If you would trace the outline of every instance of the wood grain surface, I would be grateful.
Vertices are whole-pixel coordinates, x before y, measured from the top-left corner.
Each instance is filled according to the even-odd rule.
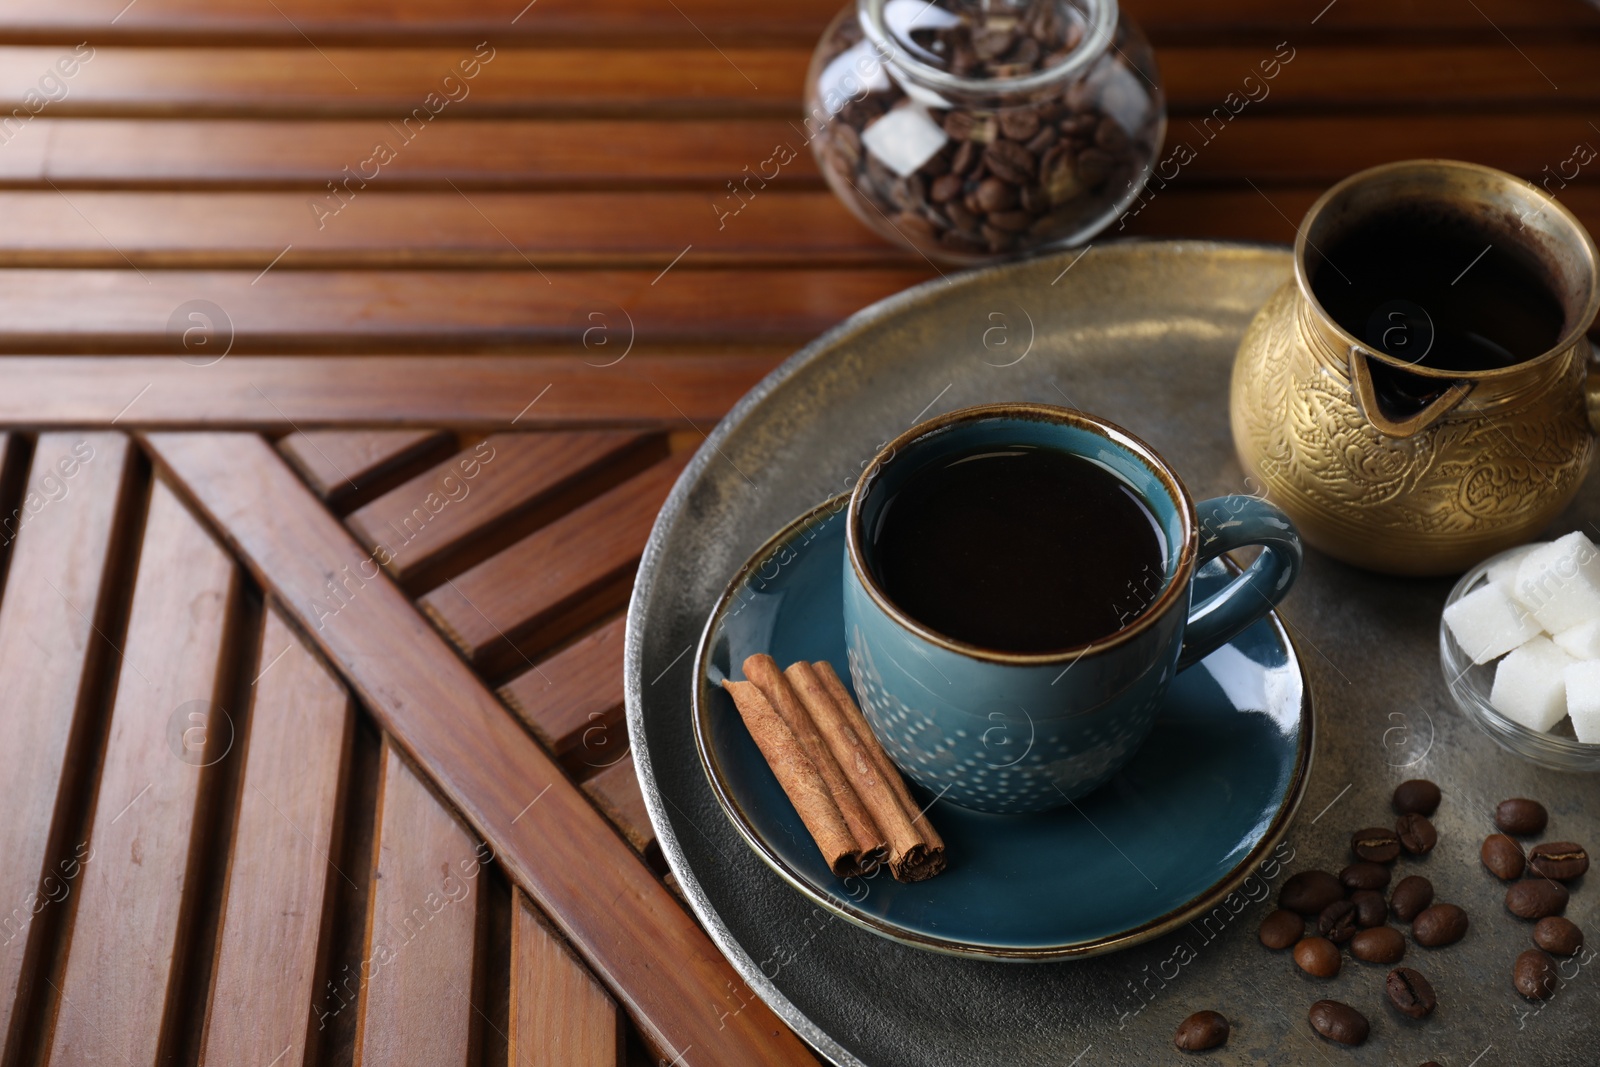
[[[90,832],[72,908],[67,960],[50,1009],[48,1062],[56,1067],[160,1063],[176,1053],[188,1024],[196,1020],[184,981],[200,866],[210,861],[202,846],[210,771],[240,757],[232,745],[244,723],[240,708],[226,708],[228,646],[239,577],[235,563],[163,482],[152,489],[121,667]]]
[[[439,790],[491,847],[513,881],[549,915],[656,1050],[669,1062],[693,1051],[696,1063],[809,1063],[812,1057],[763,1005],[719,1019],[721,997],[737,977],[698,926],[584,796],[379,569],[361,569],[364,552],[264,441],[254,434],[153,434],[143,438],[152,453],[221,530],[249,568],[337,666],[383,727],[428,773]],[[358,576],[336,611],[326,600],[325,576],[346,571]],[[673,981],[657,979],[662,959],[672,960]]]
[[[239,738],[245,765],[228,864],[214,972],[205,1017],[202,1064],[256,1063],[298,1067],[307,1061],[307,1036],[322,1023],[315,1008],[319,948],[331,898],[329,883],[348,876],[337,870],[331,859],[354,718],[351,703],[342,685],[273,611],[268,611],[255,655],[248,739]]]
[[[509,1058],[510,1067],[540,1067],[545,1064],[560,1064],[569,1067],[620,1067],[624,1049],[623,1018],[615,1003],[540,916],[525,894],[516,892],[512,925],[512,1004]]]

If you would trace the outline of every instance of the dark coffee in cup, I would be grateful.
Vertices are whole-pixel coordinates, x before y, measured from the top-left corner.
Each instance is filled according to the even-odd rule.
[[[1372,349],[1420,367],[1466,372],[1490,370],[1523,362],[1552,349],[1565,331],[1565,312],[1546,271],[1533,251],[1517,238],[1514,225],[1492,226],[1450,205],[1412,200],[1368,213],[1320,244],[1320,260],[1311,279],[1314,296],[1333,320]]]
[[[1110,635],[1130,623],[1155,600],[1165,583],[1168,548],[1161,523],[1129,484],[1088,458],[1052,448],[1022,444],[990,445],[937,458],[909,475],[886,503],[871,538],[873,570],[886,595],[908,615],[940,634],[966,643],[1007,652],[1040,653],[1071,648]]]

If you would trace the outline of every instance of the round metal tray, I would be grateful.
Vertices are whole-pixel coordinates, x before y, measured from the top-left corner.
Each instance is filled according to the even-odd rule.
[[[1215,1064],[1475,1062],[1481,1067],[1591,1063],[1600,1041],[1600,972],[1585,966],[1539,1011],[1510,988],[1512,960],[1529,944],[1529,927],[1503,910],[1504,889],[1476,859],[1495,802],[1511,795],[1539,797],[1552,809],[1549,836],[1600,845],[1600,781],[1547,771],[1507,754],[1455,710],[1438,668],[1438,620],[1452,580],[1397,579],[1359,571],[1313,552],[1281,615],[1305,658],[1319,720],[1311,783],[1278,857],[1231,902],[1183,930],[1114,956],[1051,964],[1001,964],[936,955],[887,941],[813,906],[750,853],[720,810],[695,754],[690,704],[692,649],[728,577],[769,535],[807,507],[847,487],[880,445],[928,414],[1002,398],[1074,405],[1128,427],[1163,453],[1198,497],[1248,489],[1232,450],[1226,406],[1233,350],[1255,310],[1291,272],[1286,249],[1192,242],[1114,244],[939,279],[864,310],[795,355],[741,401],[698,452],[663,509],[639,572],[629,618],[626,664],[628,721],[642,788],[664,852],[695,913],[753,991],[834,1063],[877,1067],[1011,1064],[1092,1067],[1177,1061],[1171,1042],[1178,1021],[1202,1007],[1223,1011],[1235,1027],[1227,1047],[1206,1055]],[[1402,1018],[1384,1003],[1384,968],[1348,961],[1336,980],[1313,980],[1256,941],[1256,928],[1288,873],[1347,864],[1350,831],[1393,821],[1388,797],[1397,782],[1427,776],[1443,787],[1439,846],[1424,860],[1400,860],[1395,876],[1420,871],[1473,919],[1467,939],[1446,949],[1409,948],[1406,962],[1427,974],[1440,995],[1438,1012],[1419,1024]],[[1309,1005],[1326,997],[1353,1003],[1372,1020],[1372,1038],[1358,1050],[1328,1045],[1307,1026]],[[1600,892],[1579,886],[1566,913],[1587,930],[1600,929]],[[1590,485],[1552,533],[1600,520],[1600,497]],[[730,989],[726,1011],[750,994]]]

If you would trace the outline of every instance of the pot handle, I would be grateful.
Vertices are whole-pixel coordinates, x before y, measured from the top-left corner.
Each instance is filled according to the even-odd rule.
[[[1600,346],[1585,338],[1589,346],[1588,370],[1585,395],[1588,414],[1591,427],[1596,434],[1600,434]]]
[[[1393,438],[1404,438],[1412,436],[1431,426],[1461,402],[1472,391],[1472,383],[1464,381],[1454,382],[1446,391],[1415,414],[1401,420],[1394,420],[1385,415],[1377,401],[1370,365],[1373,355],[1354,344],[1350,349],[1349,362],[1350,378],[1359,404],[1367,420],[1383,435]]]

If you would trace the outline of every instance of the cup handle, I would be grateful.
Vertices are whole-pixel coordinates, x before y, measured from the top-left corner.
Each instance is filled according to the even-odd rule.
[[[1261,545],[1266,550],[1224,588],[1191,608],[1176,669],[1185,669],[1225,644],[1274,608],[1289,591],[1302,565],[1303,553],[1300,537],[1288,516],[1279,509],[1252,496],[1228,495],[1200,502],[1195,509],[1199,518],[1199,551],[1196,569],[1228,551],[1250,545]]]

